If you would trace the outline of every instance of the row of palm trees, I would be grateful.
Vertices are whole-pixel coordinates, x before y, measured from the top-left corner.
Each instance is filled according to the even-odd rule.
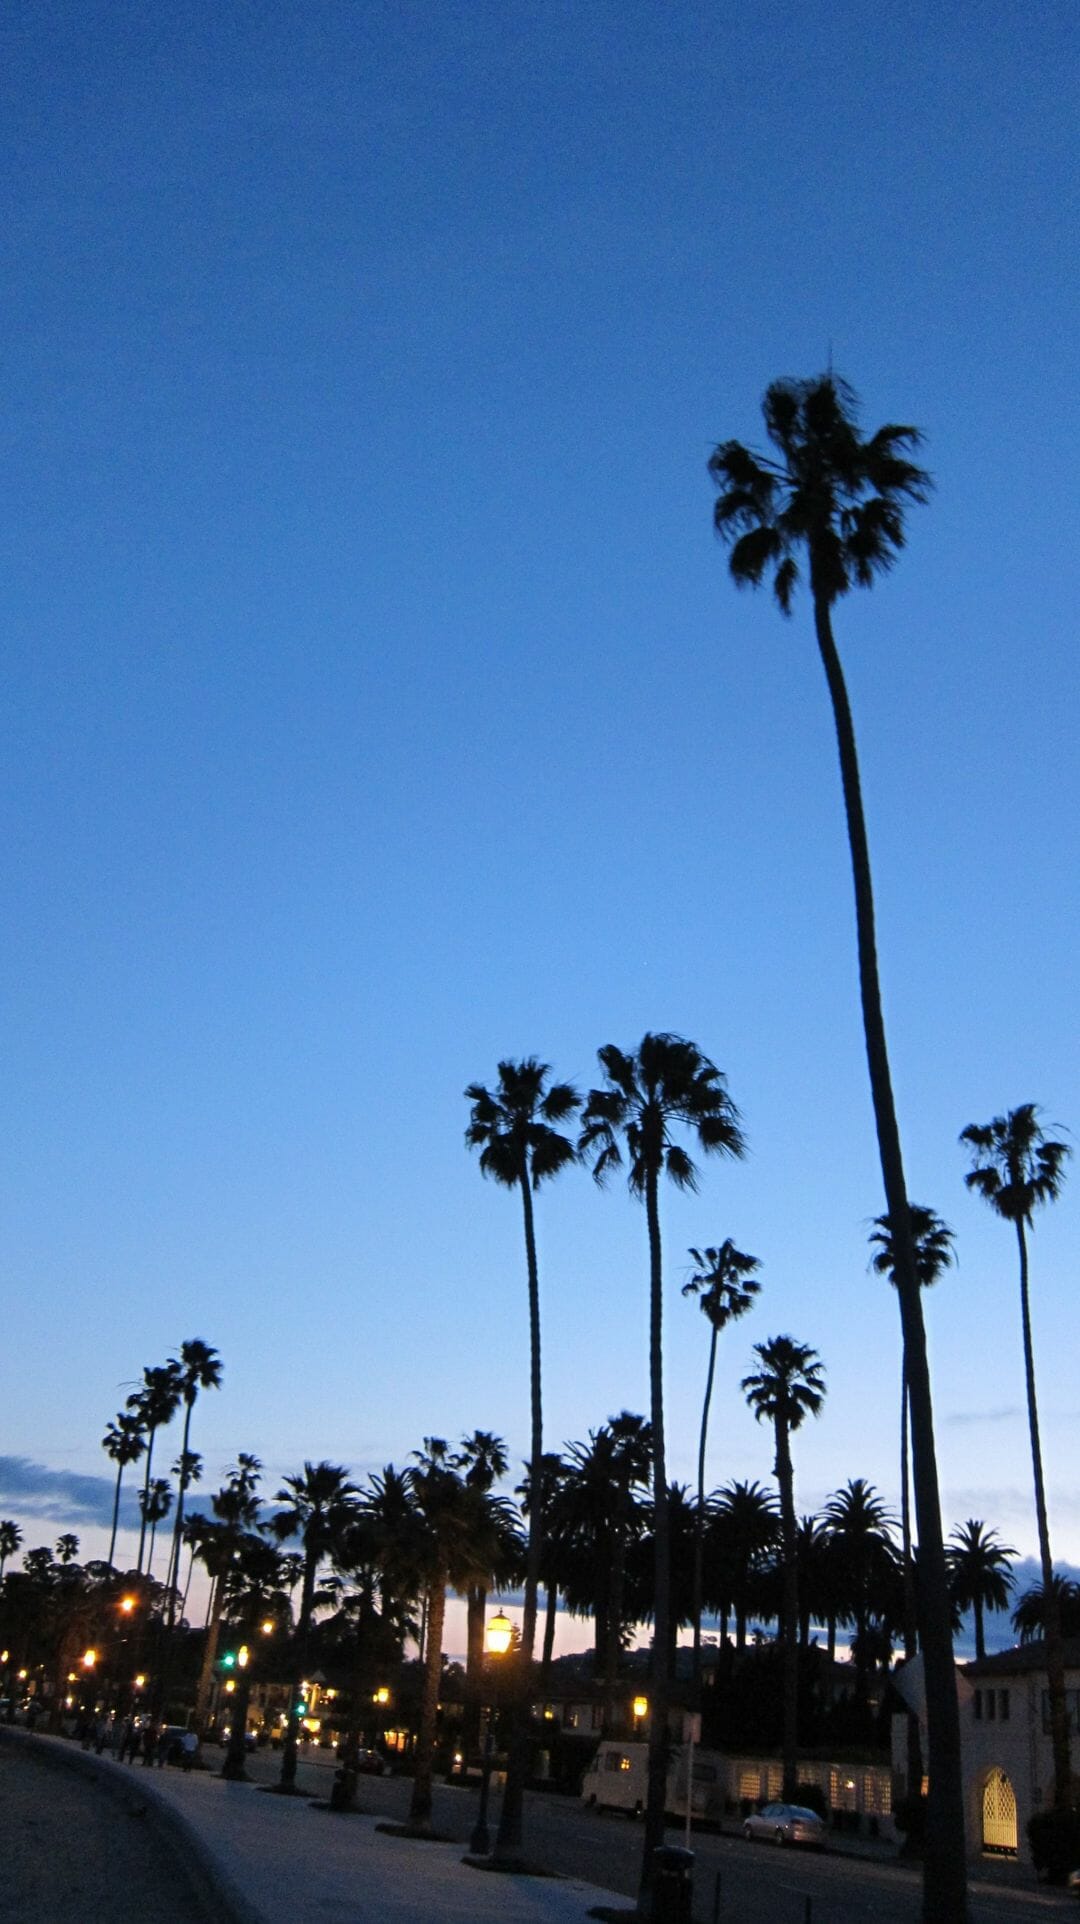
[[[869,1078],[886,1206],[883,1214],[901,1317],[905,1406],[910,1427],[920,1575],[914,1599],[925,1666],[930,1781],[923,1898],[925,1919],[964,1924],[967,1911],[959,1718],[948,1605],[949,1574],[942,1528],[931,1389],[918,1262],[887,1046],[878,962],[872,873],[853,718],[832,622],[836,606],[855,586],[868,587],[893,565],[905,542],[905,508],[929,499],[931,477],[914,459],[922,438],[913,426],[889,423],[867,438],[860,432],[856,396],[833,372],[808,380],[780,380],[769,386],[762,404],[769,454],[729,439],[715,447],[708,468],[717,491],[713,526],[728,548],[735,585],[758,587],[769,574],[781,612],[789,616],[805,565],[816,641],[832,706],[853,878],[860,992]],[[694,1165],[671,1125],[688,1126],[703,1150],[738,1156],[744,1150],[738,1118],[717,1068],[680,1037],[649,1034],[631,1055],[611,1045],[599,1053],[606,1084],[586,1099],[580,1148],[592,1156],[599,1181],[626,1153],[632,1191],[645,1203],[649,1237],[651,1418],[654,1434],[657,1645],[663,1647],[668,1615],[668,1544],[662,1378],[662,1255],[657,1189],[662,1171],[683,1188],[694,1186]],[[557,1148],[530,1133],[566,1119],[577,1105],[567,1085],[553,1085],[554,1109],[544,1114],[546,1069],[534,1060],[501,1064],[495,1092],[474,1084],[469,1142],[481,1149],[484,1172],[522,1190],[530,1303],[532,1418],[531,1475],[538,1480],[542,1455],[538,1294],[530,1190],[570,1159],[569,1144]],[[639,1906],[647,1911],[653,1849],[663,1839],[664,1763],[660,1738],[651,1750]],[[1058,1802],[1066,1801],[1068,1752],[1061,1670],[1053,1633],[1048,1637]],[[520,1851],[519,1789],[512,1759],[508,1815],[495,1850]],[[534,1628],[538,1548],[532,1545],[526,1607],[529,1655]],[[1046,1543],[1035,1418],[1032,1433],[1041,1552]],[[993,1123],[986,1144],[968,1136],[976,1155],[992,1155],[999,1141]],[[658,1708],[664,1703],[664,1679],[657,1669],[651,1683]],[[1044,1587],[1050,1592],[1052,1571],[1044,1558]],[[1034,1411],[1034,1381],[1029,1371],[1029,1410]]]
[[[165,1364],[144,1367],[142,1382],[127,1398],[125,1407],[107,1427],[101,1445],[117,1469],[108,1562],[113,1567],[119,1523],[122,1478],[127,1468],[145,1457],[143,1484],[139,1499],[140,1523],[137,1571],[143,1572],[144,1556],[152,1557],[153,1533],[173,1506],[173,1492],[167,1479],[152,1479],[154,1446],[158,1431],[169,1424],[182,1407],[184,1413],[181,1451],[171,1470],[177,1482],[167,1585],[177,1582],[187,1490],[201,1477],[201,1458],[189,1448],[193,1412],[200,1391],[221,1387],[223,1364],[215,1349],[197,1337],[181,1343],[178,1356],[169,1358]],[[151,1531],[149,1554],[147,1550],[147,1528]]]

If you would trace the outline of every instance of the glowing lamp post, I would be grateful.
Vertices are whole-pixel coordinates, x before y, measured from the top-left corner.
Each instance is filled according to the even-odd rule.
[[[493,1751],[494,1727],[494,1712],[497,1701],[497,1664],[508,1652],[512,1644],[513,1627],[509,1619],[501,1611],[489,1620],[485,1630],[485,1652],[494,1661],[489,1674],[492,1687],[484,1743],[480,1797],[477,1819],[470,1841],[470,1851],[473,1856],[487,1856],[490,1850],[490,1839],[487,1818]]]

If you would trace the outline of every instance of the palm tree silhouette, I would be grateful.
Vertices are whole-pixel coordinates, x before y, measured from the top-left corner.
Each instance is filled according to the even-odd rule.
[[[717,1342],[720,1331],[749,1311],[761,1285],[753,1278],[760,1267],[759,1260],[738,1250],[728,1238],[720,1246],[688,1250],[697,1268],[683,1288],[683,1295],[696,1295],[710,1326],[710,1345],[699,1442],[697,1496],[693,1574],[693,1679],[696,1703],[700,1687],[703,1548],[707,1512],[705,1492],[705,1466],[708,1424],[715,1369]]]
[[[291,1793],[295,1788],[298,1734],[295,1705],[298,1688],[305,1674],[318,1568],[344,1534],[357,1515],[360,1492],[348,1479],[345,1468],[323,1461],[315,1465],[306,1461],[302,1474],[286,1477],[274,1500],[284,1506],[271,1518],[269,1527],[280,1542],[299,1534],[303,1553],[301,1596],[294,1642],[293,1672],[289,1687],[288,1720],[285,1733],[279,1789]]]
[[[740,1654],[745,1650],[748,1618],[757,1606],[761,1575],[778,1542],[779,1524],[775,1497],[755,1480],[750,1482],[734,1480],[716,1493],[711,1503],[707,1534],[708,1587],[722,1608],[722,1638],[727,1639],[727,1612],[730,1604],[735,1620],[735,1648]]]
[[[911,1238],[920,1288],[931,1287],[955,1260],[952,1229],[933,1210],[923,1205],[912,1203],[908,1205]],[[910,1509],[909,1474],[909,1406],[906,1354],[902,1352],[901,1375],[901,1441],[900,1462],[902,1551],[905,1589],[905,1656],[910,1661],[915,1655],[915,1588]],[[896,1284],[896,1253],[888,1216],[877,1217],[869,1240],[875,1249],[870,1266],[875,1274],[884,1275]]]
[[[260,1504],[257,1492],[262,1468],[260,1460],[249,1453],[240,1453],[236,1467],[229,1472],[222,1487],[210,1497],[213,1519],[203,1518],[196,1553],[211,1577],[212,1589],[202,1660],[195,1701],[195,1727],[202,1730],[209,1701],[222,1618],[229,1596],[229,1581],[243,1537],[257,1529]]]
[[[117,1471],[108,1559],[109,1569],[113,1566],[118,1524],[122,1476],[125,1468],[139,1459],[147,1448],[141,1419],[137,1414],[119,1412],[114,1422],[110,1422],[102,1439],[102,1447],[117,1466]]]
[[[1064,1807],[1071,1802],[1071,1766],[1064,1655],[1057,1615],[1037,1402],[1029,1291],[1028,1235],[1036,1209],[1058,1198],[1064,1179],[1064,1165],[1072,1150],[1065,1143],[1048,1137],[1040,1126],[1038,1105],[1029,1102],[983,1125],[967,1125],[959,1139],[972,1153],[972,1166],[964,1180],[1003,1220],[1014,1223],[1018,1241],[1023,1349],[1037,1525],[1043,1592],[1046,1599],[1045,1634],[1056,1802]]]
[[[807,559],[815,633],[833,709],[854,883],[861,1001],[870,1084],[887,1211],[897,1228],[897,1284],[909,1387],[920,1558],[919,1600],[926,1679],[930,1782],[924,1864],[924,1908],[930,1914],[963,1924],[967,1915],[964,1814],[959,1721],[928,1365],[919,1286],[908,1226],[908,1200],[886,1041],[877,959],[872,878],[853,720],[832,624],[832,608],[855,585],[867,587],[891,566],[904,544],[904,507],[928,499],[930,476],[909,458],[922,439],[913,427],[888,423],[866,440],[859,431],[855,393],[831,373],[809,380],[781,380],[768,387],[763,406],[765,426],[777,456],[758,455],[734,440],[716,447],[708,466],[719,492],[714,511],[715,530],[731,545],[730,570],[737,585],[758,587],[769,570],[780,609],[788,615],[799,578],[799,554]]]
[[[390,1466],[374,1480],[370,1508],[381,1538],[378,1553],[386,1591],[392,1595],[421,1593],[427,1622],[426,1645],[423,1659],[421,1707],[408,1824],[424,1834],[431,1832],[432,1782],[447,1587],[464,1593],[490,1569],[491,1520],[488,1505],[500,1503],[485,1492],[467,1488],[444,1439],[428,1437],[410,1465],[400,1474]]]
[[[193,1410],[200,1390],[220,1388],[223,1366],[217,1350],[199,1339],[192,1339],[181,1344],[179,1358],[170,1360],[185,1411],[176,1508],[174,1519],[172,1548],[167,1583],[170,1588],[168,1608],[168,1628],[174,1624],[176,1594],[179,1587],[179,1565],[185,1494],[191,1477],[192,1454],[189,1449],[190,1429]]]
[[[833,1572],[842,1590],[846,1609],[854,1626],[853,1651],[856,1679],[856,1702],[864,1711],[868,1702],[869,1668],[867,1660],[871,1616],[885,1614],[881,1607],[882,1592],[888,1593],[890,1579],[898,1575],[896,1551],[893,1536],[894,1522],[880,1496],[864,1478],[853,1478],[827,1501],[822,1516],[829,1533],[834,1559]]]
[[[166,1518],[173,1504],[173,1493],[167,1478],[156,1478],[138,1495],[143,1528],[149,1527],[150,1531],[145,1574],[149,1577],[152,1567],[157,1525]]]
[[[824,1370],[816,1351],[783,1334],[754,1346],[761,1367],[743,1379],[741,1387],[757,1420],[772,1423],[775,1437],[775,1470],[780,1500],[783,1564],[782,1634],[784,1655],[783,1728],[783,1798],[793,1802],[797,1787],[798,1632],[798,1536],[790,1439],[808,1414],[817,1416],[825,1398]]]
[[[154,1442],[157,1429],[170,1422],[179,1405],[181,1394],[174,1363],[144,1367],[142,1387],[127,1397],[127,1408],[137,1416],[146,1438],[146,1457],[142,1495],[140,1501],[141,1520],[137,1572],[142,1573],[147,1521],[147,1504],[150,1490]]]
[[[539,1488],[543,1455],[541,1337],[538,1271],[532,1193],[576,1159],[576,1150],[557,1127],[574,1115],[581,1101],[571,1084],[549,1083],[550,1067],[532,1056],[521,1061],[501,1060],[494,1092],[475,1082],[464,1092],[472,1107],[465,1140],[468,1147],[478,1149],[481,1174],[521,1193],[526,1256],[530,1342],[530,1474]],[[494,1855],[504,1866],[520,1860],[522,1852],[523,1797],[527,1759],[527,1695],[534,1649],[542,1542],[543,1508],[536,1506],[529,1515],[519,1674],[523,1697],[515,1704],[508,1766]]]
[[[651,1898],[654,1852],[663,1842],[669,1685],[667,1665],[670,1625],[670,1548],[663,1398],[662,1286],[663,1274],[659,1202],[659,1178],[665,1173],[677,1188],[694,1190],[698,1177],[693,1160],[674,1132],[686,1131],[701,1151],[740,1158],[745,1148],[737,1110],[728,1093],[722,1073],[693,1042],[668,1033],[646,1033],[636,1052],[628,1053],[608,1044],[597,1052],[607,1086],[590,1091],[582,1116],[581,1154],[592,1161],[594,1177],[601,1184],[627,1154],[630,1192],[645,1203],[650,1261],[650,1416],[652,1434],[655,1553],[654,1632],[650,1686],[650,1741],[640,1904],[644,1908]]]
[[[0,1520],[0,1580],[2,1580],[8,1558],[17,1552],[23,1540],[23,1533],[19,1525],[13,1519]]]
[[[484,1656],[484,1629],[488,1590],[486,1578],[469,1586],[466,1607],[466,1684],[467,1714],[464,1749],[478,1747],[481,1722]],[[453,1465],[462,1472],[465,1485],[487,1495],[496,1481],[506,1475],[508,1465],[505,1442],[492,1433],[478,1430],[463,1439]]]
[[[1040,1583],[1028,1589],[1021,1597],[1012,1615],[1012,1625],[1024,1643],[1045,1639],[1047,1614],[1047,1592]],[[1063,1636],[1080,1637],[1080,1584],[1055,1572],[1051,1586],[1052,1608],[1057,1617]]]
[[[1001,1543],[996,1532],[977,1519],[969,1519],[961,1526],[957,1526],[951,1533],[948,1553],[954,1602],[960,1610],[972,1609],[974,1617],[976,1660],[985,1658],[984,1612],[1006,1610],[1015,1583],[1010,1566],[1018,1554],[1014,1549]]]

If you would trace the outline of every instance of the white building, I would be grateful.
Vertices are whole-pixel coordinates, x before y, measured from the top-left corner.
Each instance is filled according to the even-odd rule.
[[[1042,1641],[1024,1644],[964,1666],[958,1677],[966,1825],[969,1854],[975,1858],[986,1852],[1017,1856],[1021,1862],[1032,1863],[1026,1825],[1032,1815],[1053,1803],[1054,1786],[1049,1717],[1049,1693]],[[1080,1717],[1080,1639],[1065,1640],[1067,1708],[1075,1769],[1080,1759],[1076,1741]],[[894,1772],[902,1777],[905,1766],[905,1719],[897,1717],[893,1729]],[[925,1720],[916,1671],[914,1693],[905,1688],[898,1672],[897,1683]],[[903,1667],[909,1673],[916,1670],[916,1664]]]

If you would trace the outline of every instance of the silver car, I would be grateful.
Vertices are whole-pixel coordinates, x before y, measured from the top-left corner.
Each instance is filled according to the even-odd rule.
[[[791,1804],[777,1802],[766,1804],[759,1812],[749,1815],[743,1822],[743,1835],[748,1840],[760,1839],[786,1845],[800,1844],[821,1850],[826,1846],[826,1824],[818,1814],[807,1808]]]

